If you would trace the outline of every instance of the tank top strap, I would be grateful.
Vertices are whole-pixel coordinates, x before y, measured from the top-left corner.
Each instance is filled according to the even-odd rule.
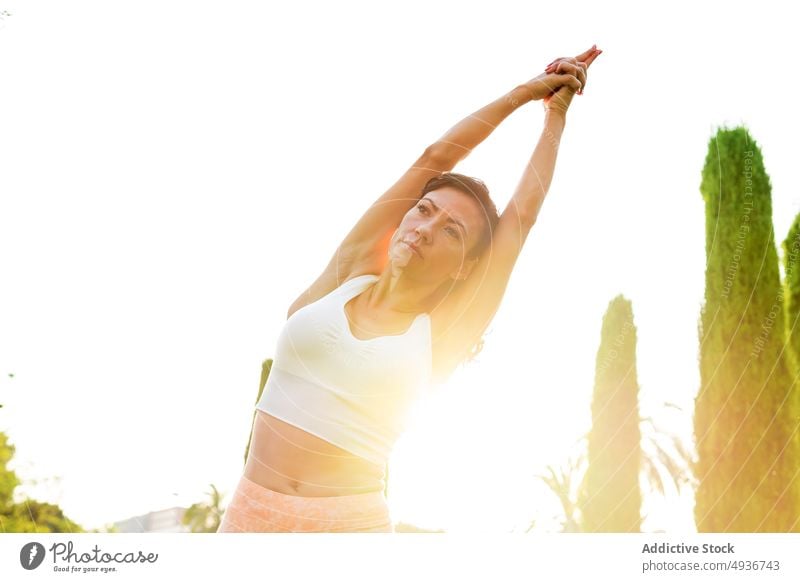
[[[361,292],[371,283],[379,278],[379,276],[374,274],[366,274],[354,277],[344,282],[338,289],[345,302]]]

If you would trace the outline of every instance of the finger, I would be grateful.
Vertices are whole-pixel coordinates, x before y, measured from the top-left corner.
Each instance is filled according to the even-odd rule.
[[[598,50],[589,57],[585,63],[587,72],[589,67],[594,61],[602,52],[601,50]],[[586,82],[584,79],[584,85],[582,89],[582,90],[578,93],[582,95],[585,90]]]
[[[569,60],[572,62],[586,62],[588,67],[601,52],[602,54],[602,50],[596,48],[596,44],[590,48],[575,57],[559,57],[548,64],[545,70],[549,73],[557,62],[565,60]]]
[[[582,86],[581,81],[575,76],[571,74],[562,74],[558,76],[558,82],[560,86],[559,91],[565,86],[570,90],[574,92],[578,92]]]
[[[561,65],[563,61],[560,61],[550,66],[546,69],[547,74],[559,74],[561,71]]]
[[[574,75],[570,75],[570,78],[567,84],[572,88],[575,93],[581,91],[583,85],[581,81],[576,77]]]
[[[594,61],[602,52],[603,51],[600,50],[596,51],[585,60],[587,67],[591,65]]]
[[[576,76],[580,81],[583,88],[586,84],[587,76],[587,68],[584,62],[579,62],[574,65],[573,64],[574,70],[572,74]]]
[[[549,108],[554,107],[559,110],[563,111],[567,110],[574,95],[576,93],[575,86],[578,82],[577,78],[572,77],[572,80],[559,89],[558,91],[551,95],[551,98],[545,101],[545,106]]]
[[[591,48],[578,55],[577,54],[576,60],[579,61],[585,61],[595,52],[596,48],[596,44],[593,44]]]
[[[574,64],[567,61],[561,61],[555,66],[554,72],[557,73],[569,74],[578,78],[581,83],[582,87],[585,86],[587,76],[585,63],[580,63]]]
[[[565,57],[560,59],[555,63],[550,65],[546,70],[548,73],[552,72],[556,72],[560,69],[557,68],[563,63],[573,63],[573,58],[569,57]]]
[[[554,68],[558,63],[559,62],[565,58],[566,57],[559,57],[553,61],[546,67],[545,71],[549,73],[553,72]]]
[[[564,57],[560,59],[554,64],[548,68],[553,69],[559,65],[557,64],[564,63],[577,64],[578,61],[573,57]]]
[[[554,93],[562,87],[565,83],[565,79],[566,75],[554,73],[550,73],[543,78],[542,81],[550,94]]]
[[[580,82],[574,75],[568,74],[549,74],[542,81],[547,88],[549,95],[544,98],[545,104],[549,99],[549,98],[563,90],[566,85],[566,89],[574,93],[580,86]]]
[[[587,69],[588,67],[585,62],[579,62],[577,66],[577,76],[581,82],[581,87],[577,94],[583,94],[587,83]]]

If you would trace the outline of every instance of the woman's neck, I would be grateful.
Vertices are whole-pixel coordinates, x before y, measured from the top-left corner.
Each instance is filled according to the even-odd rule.
[[[405,276],[402,271],[392,273],[390,264],[380,273],[379,278],[369,290],[367,301],[367,306],[372,309],[402,313],[427,313],[437,303],[441,294],[440,289],[444,286],[446,291],[446,285],[434,283],[427,284],[412,280]]]

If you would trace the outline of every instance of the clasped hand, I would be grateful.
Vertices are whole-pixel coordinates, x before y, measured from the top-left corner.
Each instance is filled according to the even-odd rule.
[[[556,59],[546,67],[545,72],[523,84],[530,90],[532,100],[543,100],[545,109],[558,111],[565,114],[571,103],[573,96],[577,93],[582,94],[586,85],[588,68],[602,51],[594,46],[575,57],[563,57]]]

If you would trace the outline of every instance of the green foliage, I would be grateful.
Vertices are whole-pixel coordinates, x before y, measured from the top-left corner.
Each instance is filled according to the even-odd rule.
[[[258,403],[261,397],[270,373],[273,361],[272,359],[267,359],[262,362],[262,368],[259,386],[258,394],[254,403]],[[244,455],[244,464],[246,465],[250,447],[252,440],[252,429],[246,447]],[[253,412],[253,420],[250,427],[253,427],[256,419],[257,410]]]
[[[784,264],[784,283],[783,288],[785,299],[785,326],[787,342],[787,355],[792,379],[796,382],[800,373],[800,214],[795,219],[786,238],[782,244]]]
[[[221,501],[222,497],[215,486],[211,484],[211,490],[208,502],[195,503],[184,512],[182,519],[182,524],[188,526],[191,533],[215,533],[219,527],[222,518],[223,510],[221,506]]]
[[[576,533],[582,531],[580,512],[578,500],[584,498],[583,491],[586,485],[586,454],[579,454],[569,458],[566,466],[558,467],[550,465],[546,466],[546,474],[536,476],[543,481],[558,498],[562,508],[562,518],[559,530],[564,533]],[[528,529],[533,529],[535,519]]]
[[[84,529],[64,515],[59,506],[34,500],[26,500],[11,507],[10,513],[0,516],[3,523],[3,531],[18,533],[83,533]]]
[[[9,442],[5,433],[0,432],[0,516],[10,515],[13,507],[13,495],[14,491],[20,482],[15,472],[7,468],[8,463],[10,462],[15,452],[15,447]]]
[[[21,483],[15,472],[7,467],[15,452],[15,448],[9,441],[5,433],[0,432],[0,532],[7,533],[80,533],[85,531],[80,526],[65,516],[60,508],[56,505],[27,499],[15,504],[13,500],[15,490]]]
[[[800,511],[795,474],[800,456],[797,428],[797,389],[790,381],[782,350],[784,342],[783,303],[772,222],[771,185],[758,147],[745,128],[720,129],[710,141],[700,187],[706,210],[706,252],[705,299],[699,326],[701,385],[695,400],[694,433],[699,459],[694,468],[698,482],[694,518],[699,532],[794,532],[800,522]]]
[[[578,503],[582,516],[582,530],[588,532],[641,532],[641,495],[639,476],[642,466],[640,420],[638,406],[638,384],[636,366],[636,348],[637,338],[631,303],[620,295],[611,301],[603,319],[601,341],[597,356],[594,392],[592,402],[592,428],[588,436],[588,463],[584,486]]]
[[[651,417],[640,418],[640,428],[643,434],[642,443],[642,451],[643,471],[652,490],[665,497],[667,491],[667,481],[674,487],[675,492],[679,494],[684,485],[691,484],[693,475],[691,469],[693,461],[691,454],[678,435],[671,434],[657,426]],[[680,408],[670,403],[664,403],[664,407],[671,407],[682,412]],[[664,478],[665,473],[669,481]]]
[[[684,485],[691,483],[691,456],[678,435],[672,434],[656,425],[652,417],[642,417],[639,422],[641,434],[642,470],[639,479],[649,486],[648,494],[666,496],[668,492],[667,482],[671,482],[675,490],[675,494],[679,494]],[[562,508],[560,532],[567,533],[585,531],[582,522],[579,500],[585,498],[587,483],[586,477],[588,461],[586,451],[590,430],[577,441],[578,451],[570,456],[565,465],[559,466],[547,465],[545,474],[537,475],[558,498]],[[662,413],[671,409],[678,414],[683,414],[682,410],[675,404],[664,402]],[[642,515],[643,520],[648,516]]]

